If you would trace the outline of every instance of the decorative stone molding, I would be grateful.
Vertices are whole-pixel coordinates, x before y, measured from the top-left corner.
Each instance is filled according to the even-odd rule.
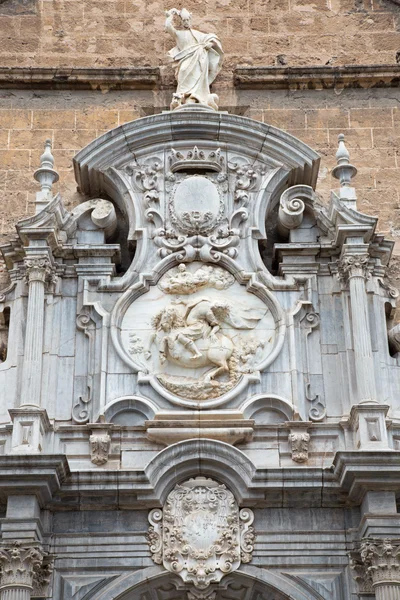
[[[387,65],[357,65],[282,67],[239,67],[234,70],[234,82],[237,87],[244,88],[262,87],[264,89],[309,89],[356,88],[399,87],[400,65],[389,64]]]
[[[0,88],[15,89],[33,88],[38,89],[85,89],[92,90],[99,89],[103,91],[113,89],[146,89],[153,88],[160,79],[160,69],[155,67],[106,68],[25,67],[0,67]]]
[[[43,552],[39,546],[31,546],[25,547],[21,546],[20,542],[15,542],[10,546],[6,546],[0,547],[0,560],[1,568],[0,591],[4,588],[33,587],[35,573],[41,569],[43,560]]]
[[[83,332],[87,340],[87,362],[88,366],[87,373],[87,378],[86,393],[79,394],[77,400],[72,409],[72,417],[73,421],[79,424],[84,424],[88,422],[90,418],[90,410],[93,392],[93,384],[95,365],[95,329],[96,325],[93,319],[93,314],[92,307],[87,306],[83,306],[76,318],[76,325],[78,330]]]
[[[190,583],[200,590],[206,589],[212,583],[218,583],[223,576],[238,569],[242,562],[251,562],[255,536],[252,524],[254,517],[250,509],[240,510],[232,493],[224,486],[210,479],[199,477],[176,486],[168,496],[163,509],[153,509],[149,515],[150,527],[147,536],[153,561],[157,564],[163,564],[168,571],[178,574],[185,583]]]
[[[367,253],[359,254],[349,254],[351,253],[343,255],[337,264],[338,268],[338,277],[343,283],[347,283],[348,280],[353,277],[361,277],[367,280],[370,276],[370,272],[368,267],[369,263],[369,256]]]
[[[91,458],[91,462],[99,466],[107,464],[111,446],[111,435],[110,435],[113,425],[104,423],[92,423],[87,426],[92,432],[89,439]]]
[[[294,462],[303,463],[308,461],[308,453],[309,449],[310,435],[308,432],[311,422],[293,421],[295,422],[287,422],[286,426],[290,428],[290,432],[288,437],[292,452],[292,459]]]
[[[361,541],[360,552],[361,559],[366,569],[366,576],[372,581],[372,585],[376,594],[377,600],[397,600],[400,596],[400,539],[377,539],[367,538]],[[393,588],[397,589],[394,592]]]
[[[320,325],[320,316],[314,309],[311,304],[305,306],[305,313],[300,320],[301,327],[304,333],[305,341],[304,347],[305,351],[305,371],[304,375],[305,397],[311,404],[308,414],[309,419],[314,422],[320,422],[324,420],[326,416],[326,406],[325,401],[321,393],[317,393],[313,392],[311,379],[310,375],[311,371],[311,359],[312,353],[310,341],[310,337],[314,331],[318,329]]]

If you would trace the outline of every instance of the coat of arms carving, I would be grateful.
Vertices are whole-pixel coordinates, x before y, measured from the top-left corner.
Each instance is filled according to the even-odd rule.
[[[254,516],[250,509],[240,510],[233,495],[226,487],[210,479],[199,477],[176,486],[168,496],[164,508],[152,510],[149,515],[151,526],[147,535],[154,563],[163,564],[167,570],[179,575],[185,583],[191,584],[200,589],[205,589],[212,583],[218,583],[223,576],[238,569],[242,562],[251,562],[255,536],[252,524]]]

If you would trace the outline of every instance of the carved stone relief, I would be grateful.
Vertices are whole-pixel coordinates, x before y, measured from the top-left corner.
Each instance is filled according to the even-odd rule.
[[[92,311],[91,307],[84,306],[76,318],[76,325],[78,330],[84,333],[88,341],[87,358],[88,368],[86,388],[86,393],[79,394],[72,410],[72,418],[76,423],[81,424],[87,423],[90,419],[91,405],[93,397],[93,383],[95,364],[95,323],[93,319]]]
[[[294,462],[303,463],[308,461],[308,456],[310,437],[308,430],[310,423],[306,422],[293,422],[288,424],[290,431],[288,439],[291,446],[292,454],[292,459]]]
[[[111,444],[111,437],[109,434],[107,429],[92,430],[93,432],[89,439],[90,446],[91,462],[99,466],[107,463],[109,455]]]
[[[42,548],[37,545],[32,545],[22,546],[20,542],[16,541],[10,546],[4,546],[0,548],[0,561],[1,569],[0,584],[1,588],[13,588],[15,589],[28,587],[32,589],[32,597],[48,597],[48,590],[52,577],[54,561],[52,557],[43,552]]]
[[[163,510],[155,509],[149,513],[150,528],[148,534],[148,539],[153,560],[157,564],[162,564],[169,571],[177,574],[186,582],[201,590],[205,589],[212,583],[218,583],[223,576],[238,569],[242,562],[250,562],[252,555],[255,536],[252,524],[254,517],[252,511],[248,509],[240,510],[232,493],[224,486],[210,479],[199,477],[176,486],[168,496]]]
[[[273,350],[276,339],[276,324],[270,308],[259,298],[245,290],[228,271],[216,266],[193,263],[189,265],[182,264],[168,271],[148,293],[140,297],[128,307],[121,324],[121,341],[127,355],[131,357],[138,369],[150,377],[154,376],[158,384],[179,398],[189,398],[195,401],[219,398],[234,388],[245,375],[249,376],[258,372],[259,367]]]

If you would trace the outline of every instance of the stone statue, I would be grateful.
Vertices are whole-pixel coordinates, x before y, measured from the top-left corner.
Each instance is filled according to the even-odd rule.
[[[218,95],[210,93],[210,85],[214,80],[220,70],[223,57],[223,52],[221,44],[216,34],[205,34],[191,28],[191,13],[185,9],[178,11],[175,7],[166,12],[165,30],[174,38],[176,45],[169,53],[176,65],[176,77],[178,82],[177,91],[173,96],[173,100],[170,106],[171,110],[188,103],[196,103],[208,106],[218,111]],[[175,15],[180,18],[182,28],[176,29],[173,23]]]

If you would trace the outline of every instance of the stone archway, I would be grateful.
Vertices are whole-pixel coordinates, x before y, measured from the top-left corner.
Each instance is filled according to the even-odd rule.
[[[79,600],[322,600],[321,596],[301,589],[286,578],[278,573],[255,567],[246,566],[238,571],[227,576],[216,586],[211,585],[206,590],[202,591],[185,586],[180,578],[171,573],[167,573],[160,567],[152,567],[133,573],[122,575],[97,592],[87,594]]]

